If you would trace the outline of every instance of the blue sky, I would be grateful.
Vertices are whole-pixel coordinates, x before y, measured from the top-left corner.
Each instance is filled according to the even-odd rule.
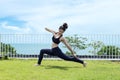
[[[7,33],[16,34],[30,34],[43,33],[47,34],[47,33],[44,29],[44,27],[47,27],[51,29],[57,30],[60,25],[64,22],[66,22],[69,24],[69,28],[66,33],[67,34],[120,34],[120,0],[0,0],[0,33],[4,33],[9,34]]]

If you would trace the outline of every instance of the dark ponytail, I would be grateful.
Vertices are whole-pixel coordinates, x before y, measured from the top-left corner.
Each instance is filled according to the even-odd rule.
[[[63,25],[59,27],[59,29],[63,29],[65,32],[68,27],[67,23],[63,23]]]

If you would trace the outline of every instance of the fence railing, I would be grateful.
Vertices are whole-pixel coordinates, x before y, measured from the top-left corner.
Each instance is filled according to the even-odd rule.
[[[39,54],[40,50],[40,49],[47,48],[51,48],[51,39],[52,35],[44,34],[0,34],[0,57],[9,56],[7,57],[14,58],[37,58]],[[94,34],[96,35],[89,34],[85,34],[79,35],[79,34],[77,35],[66,35],[66,37],[71,37],[71,36],[76,39],[79,39],[80,42],[77,45],[80,47],[86,47],[83,49],[77,49],[76,47],[75,51],[77,52],[77,56],[82,59],[95,60],[120,60],[120,35],[118,34],[114,35],[104,34]],[[62,49],[65,54],[67,50],[67,49],[63,47],[63,44],[60,44],[60,48]],[[45,58],[58,58],[54,56],[44,55]],[[73,42],[72,44],[74,44]],[[70,54],[69,56],[71,56]]]

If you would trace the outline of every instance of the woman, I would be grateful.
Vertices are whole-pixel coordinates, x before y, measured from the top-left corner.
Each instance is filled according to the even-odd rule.
[[[86,63],[83,61],[78,59],[74,53],[74,52],[63,36],[63,34],[66,30],[68,27],[67,23],[64,23],[63,25],[59,27],[59,31],[57,32],[54,31],[50,29],[46,28],[44,29],[47,31],[53,34],[52,41],[53,41],[52,44],[52,49],[42,49],[40,52],[39,58],[38,61],[37,66],[41,65],[41,62],[43,58],[43,55],[46,54],[56,56],[60,58],[68,61],[72,61],[77,62],[83,64],[84,67],[86,67]],[[70,57],[64,54],[58,46],[60,42],[63,42],[65,45],[71,52],[73,56],[74,57]]]

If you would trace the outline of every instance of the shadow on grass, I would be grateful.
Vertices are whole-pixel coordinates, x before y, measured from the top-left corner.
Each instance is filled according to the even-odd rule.
[[[65,66],[57,66],[45,65],[47,66],[42,66],[46,68],[44,69],[57,69],[64,70],[68,70],[72,68],[80,68],[82,67],[75,66],[71,67]]]

